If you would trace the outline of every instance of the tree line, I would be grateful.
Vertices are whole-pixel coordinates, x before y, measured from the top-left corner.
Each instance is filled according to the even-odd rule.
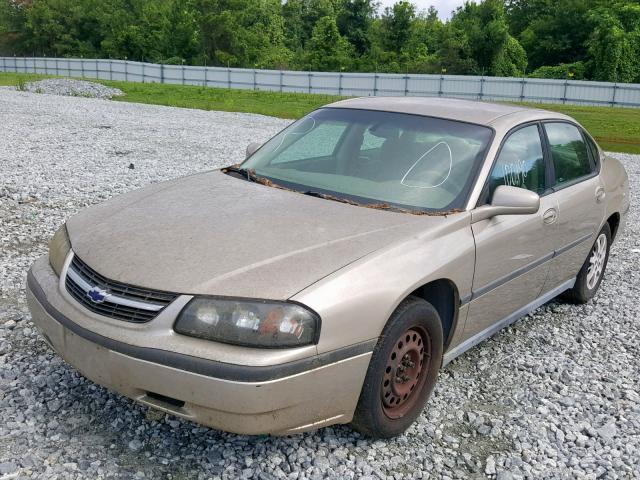
[[[468,1],[454,11],[449,21],[440,20],[436,9],[418,10],[412,2],[403,0],[383,9],[372,0],[0,0],[0,54],[130,59],[161,63],[300,70],[435,73],[587,79],[624,82],[640,82],[640,0],[500,0]]]

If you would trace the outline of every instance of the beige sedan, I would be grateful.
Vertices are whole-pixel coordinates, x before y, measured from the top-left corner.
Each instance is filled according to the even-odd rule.
[[[289,434],[347,422],[366,435],[389,437],[402,433],[423,410],[441,367],[484,339],[558,295],[572,302],[587,302],[596,292],[604,276],[610,245],[623,228],[629,205],[627,172],[615,158],[606,157],[589,134],[571,118],[544,110],[447,99],[401,98],[366,98],[341,101],[312,112],[262,145],[250,145],[245,163],[146,187],[88,209],[69,219],[52,238],[49,255],[38,259],[28,274],[28,300],[33,319],[49,345],[86,377],[149,406],[223,430],[247,434]]]

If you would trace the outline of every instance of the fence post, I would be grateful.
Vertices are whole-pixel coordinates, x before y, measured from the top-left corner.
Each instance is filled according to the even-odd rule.
[[[184,62],[181,66],[181,73],[182,79],[181,77],[182,85],[185,85],[185,71]]]
[[[59,73],[59,62],[57,56],[55,59],[55,64],[56,74],[58,77]]]
[[[612,107],[615,106],[616,102],[616,93],[618,88],[617,83],[614,83],[612,90],[612,94],[611,105]]]
[[[484,91],[483,93],[485,78],[484,80],[484,76],[481,76],[480,83],[480,89],[479,96],[479,100],[483,100],[483,99]]]
[[[111,59],[109,59],[109,79],[112,80],[113,80],[113,70],[112,65],[113,63]]]
[[[207,87],[208,87],[208,70],[206,66],[203,67],[204,73],[204,86]]]
[[[227,79],[228,89],[231,89],[231,70],[229,66],[227,69]]]
[[[5,72],[6,70],[6,62],[5,57],[2,57],[2,71]]]
[[[146,83],[145,80],[145,65],[144,60],[142,63],[141,61],[142,77],[142,83]]]
[[[160,83],[162,84],[166,83],[164,81],[164,65],[165,64],[161,63],[160,68]]]
[[[254,92],[256,90],[257,82],[257,73],[255,67],[253,70],[253,88]]]
[[[439,83],[439,87],[438,96],[441,97],[442,97],[443,91],[442,87],[443,87],[444,76],[442,73],[440,79]]]
[[[373,92],[373,96],[377,96],[377,82],[378,76],[377,72],[375,73],[374,74],[374,81]]]
[[[81,65],[81,78],[85,79],[84,63],[84,59],[82,58],[80,59]]]
[[[408,86],[409,76],[407,73],[404,77],[405,82],[404,83],[404,96],[408,96]]]
[[[521,81],[521,85],[520,100],[523,101],[525,97],[524,94],[526,83],[526,79],[523,77]]]
[[[564,89],[562,101],[563,104],[566,104],[567,96],[568,80],[565,80],[564,87]]]
[[[308,74],[308,93],[311,93],[312,85],[312,74],[310,71]]]
[[[342,72],[339,72],[339,74],[338,81],[339,79],[338,88],[338,95],[341,96],[342,94]]]
[[[14,54],[14,72],[17,73],[18,73],[17,64],[17,59]]]
[[[282,94],[283,90],[283,72],[281,69],[279,72],[279,90]]]

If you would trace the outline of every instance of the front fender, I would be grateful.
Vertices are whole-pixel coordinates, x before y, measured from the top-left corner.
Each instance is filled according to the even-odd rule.
[[[378,338],[391,315],[402,300],[419,287],[434,280],[446,279],[454,283],[462,299],[471,293],[475,256],[475,245],[470,226],[470,213],[464,212],[446,218],[436,224],[426,221],[424,231],[387,247],[353,263],[299,292],[292,299],[310,307],[320,314],[322,321],[322,328],[318,345],[318,352],[330,351],[341,347]],[[463,328],[465,322],[461,321],[456,328]]]

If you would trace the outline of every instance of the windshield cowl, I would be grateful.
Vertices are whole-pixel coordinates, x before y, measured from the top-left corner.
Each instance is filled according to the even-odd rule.
[[[265,186],[294,192],[326,200],[339,202],[361,207],[383,210],[401,213],[406,213],[414,215],[423,215],[444,216],[462,212],[462,209],[453,209],[446,211],[432,211],[402,208],[384,203],[373,203],[359,202],[352,199],[346,198],[311,190],[304,191],[291,188],[281,185],[266,177],[257,176],[252,169],[246,169],[240,168],[237,164],[222,168],[221,172],[228,174],[238,174],[237,177],[243,180],[254,182]]]

